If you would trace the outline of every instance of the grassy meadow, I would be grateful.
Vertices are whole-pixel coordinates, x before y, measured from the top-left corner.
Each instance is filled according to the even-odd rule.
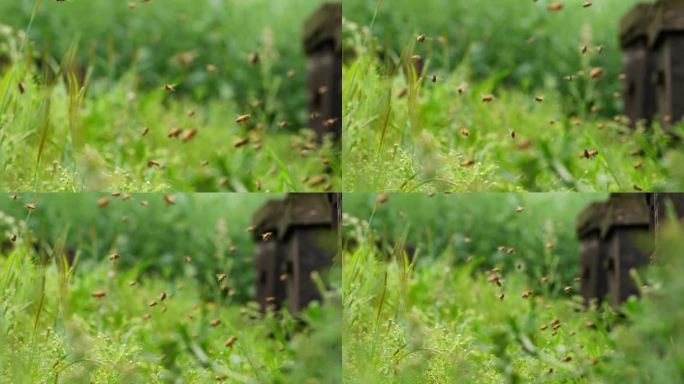
[[[668,123],[666,116],[657,118],[650,127],[640,123],[633,129],[622,114],[622,56],[619,45],[619,20],[637,1],[609,0],[592,2],[591,7],[583,7],[584,1],[566,0],[561,10],[549,11],[552,2],[505,0],[482,2],[431,0],[423,2],[368,0],[347,0],[344,7],[343,30],[344,61],[343,72],[343,170],[345,191],[435,192],[440,191],[676,191],[684,187],[684,175],[676,165],[683,160],[680,137],[684,131],[683,123]]]
[[[265,194],[179,194],[166,196],[159,194],[137,194],[114,197],[104,194],[28,194],[15,197],[4,195],[0,201],[0,230],[3,240],[0,249],[0,382],[23,383],[198,383],[219,382],[242,383],[335,383],[341,380],[340,289],[341,282],[339,268],[319,275],[320,285],[330,287],[323,295],[323,302],[312,304],[295,316],[286,310],[261,312],[254,298],[253,236],[246,229],[251,223],[251,213],[268,199],[282,196]]]
[[[319,191],[340,189],[339,148],[328,138],[319,143],[308,126],[306,60],[302,40],[304,22],[324,1],[291,0],[274,5],[269,1],[208,1],[198,5],[188,1],[110,2],[23,0],[0,3],[0,189],[7,191],[121,191],[144,192],[167,191]],[[238,124],[238,118],[249,114],[249,119]]]
[[[574,218],[589,202],[605,199],[604,195],[582,194],[461,194],[428,196],[424,194],[389,194],[378,198],[373,194],[352,194],[346,197],[343,263],[343,379],[349,383],[672,383],[684,380],[682,336],[684,286],[679,277],[684,269],[682,254],[682,228],[674,222],[660,237],[654,264],[637,273],[643,283],[641,299],[631,298],[618,309],[604,304],[585,308],[578,293],[579,245],[574,236]],[[412,260],[404,250],[410,246],[417,250]]]

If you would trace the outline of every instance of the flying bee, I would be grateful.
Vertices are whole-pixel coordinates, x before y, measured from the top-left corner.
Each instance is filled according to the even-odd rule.
[[[621,81],[625,81],[627,78],[626,74],[622,73],[618,75],[618,79]]]
[[[504,252],[506,248],[504,247],[506,246],[498,246],[497,248],[498,252]]]
[[[25,86],[23,82],[19,82],[18,84],[18,88],[21,94],[24,94],[25,92]]]
[[[215,319],[210,321],[210,325],[213,327],[216,327],[221,324],[221,320],[219,319]]]
[[[536,96],[535,99],[536,102],[540,103],[544,101],[544,97],[542,96]]]
[[[514,253],[515,253],[515,249],[513,247],[509,247],[511,248],[508,248],[506,252],[508,254],[506,255],[510,255]]]
[[[97,206],[100,208],[106,207],[108,204],[109,206],[110,200],[106,197],[101,197],[97,202]]]
[[[238,339],[237,336],[230,336],[225,343],[225,346],[228,347],[232,347],[232,346],[237,340]]]
[[[330,118],[325,121],[324,124],[327,127],[325,128],[330,128],[337,122],[337,118]]]
[[[267,241],[272,238],[273,233],[271,232],[266,232],[261,234],[261,237],[263,241]]]
[[[217,282],[219,282],[219,283],[224,281],[226,277],[226,274],[216,274]]]
[[[457,89],[457,91],[459,95],[463,95],[466,91],[467,89],[467,85],[465,84],[461,84]]]
[[[158,303],[157,301],[150,301],[148,304],[149,307],[153,307],[159,304]]]
[[[282,129],[287,128],[289,124],[287,121],[281,121],[278,123],[278,127]]]
[[[252,232],[256,229],[255,228],[254,226],[250,226],[246,228],[246,232]]]
[[[326,176],[324,175],[318,175],[320,176],[316,176],[309,180],[308,184],[312,187],[317,187],[325,183],[326,181]]]
[[[198,131],[196,128],[191,128],[193,129],[188,129],[184,131],[183,132],[182,137],[181,137],[183,142],[187,142],[193,139],[196,135]]]
[[[203,160],[200,162],[200,166],[204,167],[209,165],[209,161],[207,160]]]
[[[591,159],[595,158],[598,154],[598,150],[592,149],[590,150],[585,150],[580,154],[580,158],[589,159]]]
[[[166,292],[162,292],[160,295],[159,301],[162,302],[167,298],[167,294]]]
[[[259,59],[260,59],[259,55],[257,52],[253,52],[248,55],[248,62],[249,60],[250,64],[255,65],[259,63]]]
[[[132,10],[137,8],[137,4],[133,2],[129,2],[128,5],[129,8],[132,9]]]
[[[559,2],[555,2],[548,4],[547,9],[552,12],[556,12],[561,10],[564,8],[564,4]]]
[[[112,261],[116,261],[120,259],[120,254],[117,252],[115,252],[109,256],[109,260]]]
[[[376,197],[376,203],[380,205],[384,204],[388,202],[390,197],[387,193],[378,193]]]
[[[470,135],[470,131],[468,129],[464,128],[463,127],[460,131],[461,136],[465,138],[469,137]]]
[[[581,51],[580,49],[581,54],[583,54],[587,53],[588,49],[588,47],[589,46],[586,45],[582,46]]]
[[[432,75],[431,79],[433,83],[436,83],[437,81],[437,75]]]
[[[605,46],[603,45],[599,45],[595,47],[596,51],[596,52],[600,54],[601,53],[605,50]]]
[[[176,91],[176,88],[177,84],[167,84],[164,86],[164,90],[167,92],[171,93]]]
[[[292,78],[296,76],[296,71],[292,70],[289,70],[286,75],[288,76],[286,77]]]
[[[12,234],[9,239],[10,239],[11,242],[16,242],[17,238],[17,235],[16,234]]]
[[[420,34],[416,37],[416,41],[419,43],[421,43],[425,42],[426,38],[426,35],[422,34]]]
[[[590,78],[594,80],[598,80],[599,79],[604,75],[604,71],[602,68],[598,67],[597,68],[593,68],[590,72]]]
[[[234,297],[236,295],[236,291],[234,290],[229,290],[228,295],[230,297]]]
[[[328,93],[329,89],[327,86],[320,86],[318,89],[318,94],[320,95],[324,95]]]
[[[127,193],[124,193],[122,199],[125,201],[130,200],[132,198],[131,194]]]
[[[563,292],[567,294],[568,294],[572,293],[573,289],[571,288],[573,287],[567,286],[563,288]]]
[[[279,278],[280,281],[283,282],[287,281],[288,277],[288,275],[286,274],[281,274]]]
[[[518,206],[515,210],[517,213],[521,213],[525,211],[525,208],[523,207]]]
[[[532,294],[532,291],[531,290],[527,290],[522,293],[522,298],[525,299],[529,298]]]
[[[171,205],[175,204],[175,197],[172,195],[164,195],[163,200],[164,198],[164,201],[167,205]]]
[[[494,101],[495,97],[492,95],[486,95],[482,97],[482,102],[486,103],[490,103],[490,102]]]
[[[108,293],[104,290],[95,290],[97,291],[93,291],[91,295],[95,298],[99,299],[104,298],[107,294]]]
[[[503,301],[505,297],[505,294],[503,292],[498,296],[500,297],[498,297],[500,301]]]
[[[211,64],[208,64],[206,67],[207,72],[212,73],[216,72],[217,69],[215,65]]]
[[[154,160],[148,160],[148,162],[147,164],[149,168],[156,167],[160,167],[161,165],[158,161]]]
[[[310,117],[311,120],[315,120],[317,119],[321,116],[319,112],[314,111],[312,112],[311,112],[309,117]]]
[[[11,200],[16,201],[18,199],[18,195],[14,194],[15,195],[11,195],[10,198]]]
[[[226,187],[229,183],[230,180],[226,177],[221,177],[218,181],[219,188],[220,187]]]
[[[588,8],[592,6],[593,5],[592,1],[585,1],[582,5],[583,8]]]
[[[515,140],[516,136],[516,132],[515,131],[511,131],[510,134],[511,139]]]
[[[141,206],[145,207],[149,206],[149,202],[146,200],[141,200],[140,203]]]
[[[174,128],[170,130],[167,135],[168,138],[177,138],[180,134],[182,131],[182,129],[180,128]]]
[[[545,244],[545,248],[548,249],[553,249],[555,245],[554,244],[553,242],[548,242]]]
[[[265,301],[271,303],[275,301],[275,297],[271,296],[269,296],[265,298]]]
[[[245,145],[249,142],[249,138],[238,138],[233,142],[233,146],[236,148],[239,148]]]
[[[569,355],[565,357],[561,360],[564,362],[570,362],[572,361],[572,357]]]
[[[187,255],[186,254],[183,258],[185,263],[189,263],[187,264],[191,263],[191,257]]]
[[[475,161],[471,159],[468,159],[461,162],[461,166],[465,168],[468,168],[474,165],[475,163]]]
[[[236,123],[241,124],[245,123],[249,121],[252,115],[246,114],[242,115],[239,115],[236,119]]]
[[[138,282],[134,280],[130,280],[128,283],[129,286],[135,286],[137,283]]]
[[[36,209],[36,204],[34,203],[28,203],[24,205],[24,207],[30,210],[31,210],[31,211]]]

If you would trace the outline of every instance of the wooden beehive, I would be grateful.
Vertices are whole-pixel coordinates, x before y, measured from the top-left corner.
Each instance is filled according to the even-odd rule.
[[[623,64],[626,77],[624,81],[624,112],[634,126],[640,121],[644,121],[649,125],[657,109],[655,88],[652,83],[652,75],[655,67],[654,60],[648,42],[648,33],[653,6],[649,4],[639,4],[623,17],[620,24],[620,40],[623,52]]]
[[[291,312],[296,313],[313,301],[318,301],[322,298],[320,291],[312,276],[313,271],[321,271],[331,265],[338,248],[338,230],[335,226],[336,219],[331,206],[330,194],[321,194],[300,193],[289,194],[283,203],[283,209],[278,232],[278,238],[284,250],[287,300]]]
[[[657,111],[665,125],[680,121],[684,116],[684,1],[678,0],[661,0],[655,6],[652,15],[652,21],[649,27],[649,44],[652,48],[654,53],[654,75],[655,91],[657,102]]]
[[[645,194],[618,193],[612,194],[605,208],[605,216],[602,226],[602,236],[606,248],[605,267],[607,275],[608,291],[611,297],[611,303],[616,306],[623,302],[631,295],[638,295],[639,291],[631,275],[630,271],[647,264],[653,247],[653,236],[649,229],[650,215]]]
[[[256,300],[260,305],[262,310],[265,310],[269,305],[273,305],[277,310],[281,307],[286,295],[285,284],[280,278],[281,274],[284,273],[284,263],[283,250],[277,239],[277,233],[280,217],[282,210],[282,201],[277,200],[273,200],[268,202],[263,206],[254,214],[253,219],[254,226],[253,233],[256,244],[255,250],[256,280]],[[271,233],[267,240],[264,240],[264,234]]]
[[[342,17],[342,3],[326,3],[320,8],[304,23],[304,44],[308,59],[308,85],[310,120],[310,126],[317,134],[319,141],[326,135],[332,135],[334,140],[338,140],[341,135],[342,101],[341,71],[342,65],[341,31]]]
[[[577,233],[580,243],[581,296],[582,294],[585,304],[589,304],[592,300],[596,300],[600,303],[608,292],[607,276],[607,272],[605,268],[606,250],[601,237],[601,230],[606,208],[606,202],[595,202],[585,209],[578,218],[577,225]]]

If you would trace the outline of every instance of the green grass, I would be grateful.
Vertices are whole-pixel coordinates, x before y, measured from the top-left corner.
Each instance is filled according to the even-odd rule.
[[[612,94],[620,90],[620,52],[616,45],[618,16],[608,3],[587,9],[567,7],[557,15],[547,12],[542,4],[503,1],[477,7],[473,18],[463,24],[430,24],[417,6],[381,4],[374,15],[358,11],[361,5],[375,2],[352,2],[343,22],[345,48],[348,53],[343,71],[343,186],[345,191],[596,191],[678,190],[684,178],[676,165],[681,159],[681,146],[670,134],[681,135],[684,129],[682,124],[664,129],[657,123],[649,128],[630,129],[623,118],[614,116],[623,103]],[[525,48],[525,57],[518,55],[516,49],[531,36],[540,36],[540,47]],[[410,62],[415,54],[426,59],[426,70],[417,75]],[[597,80],[588,79],[591,69],[604,68],[605,75]],[[404,33],[391,34],[399,22],[392,17],[409,24]],[[419,32],[428,34],[426,43],[415,42]],[[504,39],[500,25],[505,22],[511,25]],[[583,158],[584,151],[598,151],[592,159]],[[566,75],[584,74],[570,82],[563,80]],[[584,43],[592,49],[583,56],[579,49]],[[561,52],[554,57],[546,57],[549,48]],[[520,12],[538,20],[533,23],[519,16]],[[600,55],[593,49],[600,44],[606,47]],[[482,32],[475,29],[479,20],[485,23]],[[487,94],[495,97],[491,103],[482,102]],[[530,67],[530,73],[521,74],[520,67]],[[409,9],[415,12],[415,21],[407,16]],[[448,12],[460,9],[461,3],[457,2]],[[537,96],[544,97],[542,102],[534,101]]]
[[[8,14],[27,14],[31,27],[4,28],[0,34],[0,183],[5,191],[217,191],[316,191],[340,189],[339,149],[328,140],[318,144],[307,124],[304,58],[300,48],[279,52],[284,42],[279,34],[277,45],[267,22],[278,23],[276,29],[285,35],[284,27],[273,14],[258,25],[264,32],[248,39],[243,34],[255,32],[251,29],[225,31],[229,42],[254,43],[252,50],[229,55],[233,61],[211,61],[217,54],[198,43],[197,54],[203,59],[191,62],[191,68],[173,70],[148,63],[144,53],[134,54],[119,46],[137,40],[149,26],[172,27],[195,37],[210,32],[210,26],[180,27],[167,19],[182,10],[162,7],[154,2],[139,6],[159,8],[159,12],[146,28],[141,21],[154,14],[153,10],[125,14],[132,27],[126,33],[116,30],[110,35],[92,25],[92,36],[84,29],[81,36],[67,33],[56,42],[60,50],[54,53],[44,37],[54,32],[59,20],[74,20],[76,16],[105,10],[91,9],[84,3],[36,2],[33,11],[8,10]],[[111,42],[109,55],[97,49],[87,50],[94,37]],[[243,5],[231,4],[230,9],[242,12],[259,11],[259,4]],[[115,14],[129,9],[123,4],[104,17],[103,23],[116,23]],[[297,13],[289,20],[297,23],[290,32],[301,33],[302,14]],[[202,22],[212,24],[220,20],[209,21],[210,7],[195,7],[202,12]],[[259,64],[251,65],[247,59],[248,52],[260,52]],[[172,47],[159,43],[158,55],[171,55]],[[236,124],[236,116],[250,114],[252,118],[244,125]],[[25,40],[17,30],[25,30],[38,40]],[[140,51],[152,48],[150,41],[138,41]],[[180,138],[167,137],[174,128],[183,130]],[[238,139],[249,139],[249,143],[239,148],[233,146]],[[195,129],[196,135],[186,142],[181,137]],[[309,6],[293,7],[292,12],[307,12]],[[164,91],[166,84],[176,84],[175,92]],[[117,68],[111,72],[102,69],[108,63]],[[214,73],[205,68],[210,62],[217,67]],[[286,76],[289,69],[297,69],[294,77]],[[288,128],[280,128],[280,122],[288,122]],[[130,58],[121,62],[118,53]],[[281,55],[292,55],[292,63]]]
[[[47,382],[62,383],[196,383],[219,382],[244,383],[340,383],[341,318],[340,309],[340,271],[336,269],[322,276],[330,288],[323,296],[323,302],[310,305],[295,318],[286,311],[261,314],[256,303],[249,300],[253,293],[253,282],[248,286],[241,282],[240,274],[251,275],[244,269],[254,266],[235,263],[236,256],[193,254],[191,264],[181,262],[174,273],[169,274],[170,239],[165,251],[155,252],[155,247],[165,247],[156,231],[167,232],[195,223],[188,212],[178,215],[156,210],[152,200],[149,214],[158,217],[154,228],[142,227],[127,236],[109,220],[124,250],[127,243],[148,242],[147,250],[122,251],[118,263],[107,259],[111,252],[88,256],[91,246],[83,243],[76,250],[78,257],[75,266],[69,267],[62,252],[71,247],[69,228],[78,229],[79,213],[61,215],[62,223],[53,222],[61,236],[51,241],[52,256],[47,259],[36,254],[29,242],[39,238],[32,223],[40,219],[46,226],[50,221],[49,216],[27,214],[27,221],[0,212],[3,239],[19,234],[11,247],[4,243],[0,255],[0,382],[25,383]],[[43,203],[59,204],[60,194],[38,201],[36,210],[50,210]],[[107,241],[107,235],[92,220],[91,235]],[[205,281],[198,277],[224,272],[229,275],[221,284],[214,277]],[[128,206],[132,226],[143,225],[134,208]],[[254,198],[245,198],[241,207],[253,205]],[[232,346],[224,345],[231,336],[238,337]],[[97,292],[107,292],[103,298],[93,297]],[[233,296],[227,294],[228,290],[241,290]],[[221,320],[220,325],[212,326],[212,320]],[[167,298],[161,302],[161,292],[167,293]],[[72,209],[78,211],[80,206],[72,203]],[[239,253],[246,256],[248,251],[241,248]],[[82,199],[91,203],[93,195]],[[121,212],[123,207],[108,207]],[[158,268],[150,269],[150,262]]]
[[[385,238],[375,230],[383,222],[376,214],[390,207],[378,206],[372,213],[357,217],[347,214],[345,240],[350,246],[343,252],[343,379],[349,383],[603,383],[669,383],[684,379],[682,340],[684,332],[680,324],[684,321],[681,280],[678,276],[684,268],[681,256],[681,227],[662,235],[656,265],[641,274],[641,280],[650,284],[642,290],[646,298],[639,300],[632,298],[618,310],[606,306],[585,309],[577,294],[563,294],[563,286],[571,286],[576,293],[580,287],[554,268],[568,260],[578,263],[578,255],[553,251],[552,257],[515,267],[518,253],[498,261],[488,254],[476,253],[467,263],[465,246],[459,244],[434,250],[419,247],[417,259],[411,264],[400,250],[407,237]],[[374,242],[383,238],[395,246],[389,257],[380,253]],[[489,281],[492,265],[501,268],[501,288]],[[419,217],[420,208],[413,210],[407,205],[404,223],[411,228],[420,226],[410,217],[413,211]],[[494,249],[499,245],[498,238],[473,238],[473,243],[481,243]],[[460,200],[471,201],[471,211],[476,212],[478,207],[468,195],[450,195],[453,202]],[[544,231],[538,225],[519,222],[528,234]],[[542,268],[549,278],[548,283],[533,277],[535,268]],[[440,216],[433,216],[432,228],[440,227],[444,222]],[[547,209],[548,221],[563,215]],[[572,204],[571,195],[557,195],[558,199]],[[556,319],[561,322],[555,335],[552,325]],[[453,231],[464,235],[457,223]],[[526,290],[532,290],[529,298],[522,297]]]

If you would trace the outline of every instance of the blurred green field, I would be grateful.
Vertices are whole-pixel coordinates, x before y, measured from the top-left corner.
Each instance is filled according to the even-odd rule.
[[[272,5],[270,1],[208,1],[199,6],[187,1],[144,2],[131,9],[126,2],[115,3],[76,1],[21,1],[0,3],[0,171],[0,183],[5,191],[250,191],[294,191],[339,190],[339,149],[328,140],[318,144],[308,126],[305,55],[302,42],[303,22],[323,1],[293,0]],[[252,118],[244,124],[237,124],[236,117],[247,114]],[[257,53],[259,60],[252,64],[252,53]]]
[[[650,127],[629,128],[622,112],[621,55],[618,42],[618,19],[637,1],[605,0],[583,9],[581,0],[563,1],[564,9],[555,13],[546,9],[550,2],[503,0],[473,4],[463,1],[428,0],[420,3],[401,1],[350,0],[345,2],[343,28],[345,63],[343,70],[343,170],[345,191],[592,191],[680,190],[684,176],[676,165],[683,159],[679,137],[684,130],[683,123],[665,128],[658,121]],[[426,61],[422,74],[414,71],[415,55]],[[590,73],[599,67],[603,76],[592,79]],[[420,35],[426,36],[423,42],[416,41]]]
[[[248,230],[252,212],[268,199],[281,197],[273,194],[180,194],[164,196],[160,194],[137,194],[114,197],[104,194],[25,194],[12,199],[6,194],[0,201],[0,232],[3,240],[0,249],[0,382],[113,383],[147,382],[181,383],[232,382],[239,383],[340,382],[340,296],[341,272],[336,268],[320,274],[320,284],[331,288],[323,294],[324,302],[312,304],[295,318],[285,310],[260,315],[258,305],[253,301],[255,284],[252,235]],[[232,336],[238,337],[229,347],[225,345]],[[68,265],[67,259],[74,256],[76,264]],[[26,209],[25,204],[35,204],[34,210]],[[227,274],[220,283],[217,274]],[[110,258],[115,252],[119,254],[117,261]]]
[[[587,194],[456,194],[431,198],[423,195],[390,194],[387,202],[376,204],[374,194],[347,194],[345,198],[345,222],[343,261],[343,378],[350,383],[664,383],[680,382],[684,376],[682,343],[684,314],[684,285],[679,277],[684,269],[682,228],[676,224],[659,236],[659,247],[651,267],[638,272],[643,299],[631,298],[618,309],[607,306],[584,308],[575,278],[580,257],[574,235],[574,215],[587,204],[603,196]],[[404,244],[418,245],[416,258],[411,263],[402,250]],[[385,250],[378,249],[377,240],[389,242]],[[502,285],[498,287],[490,277],[498,274]],[[517,204],[526,209],[516,213]]]

